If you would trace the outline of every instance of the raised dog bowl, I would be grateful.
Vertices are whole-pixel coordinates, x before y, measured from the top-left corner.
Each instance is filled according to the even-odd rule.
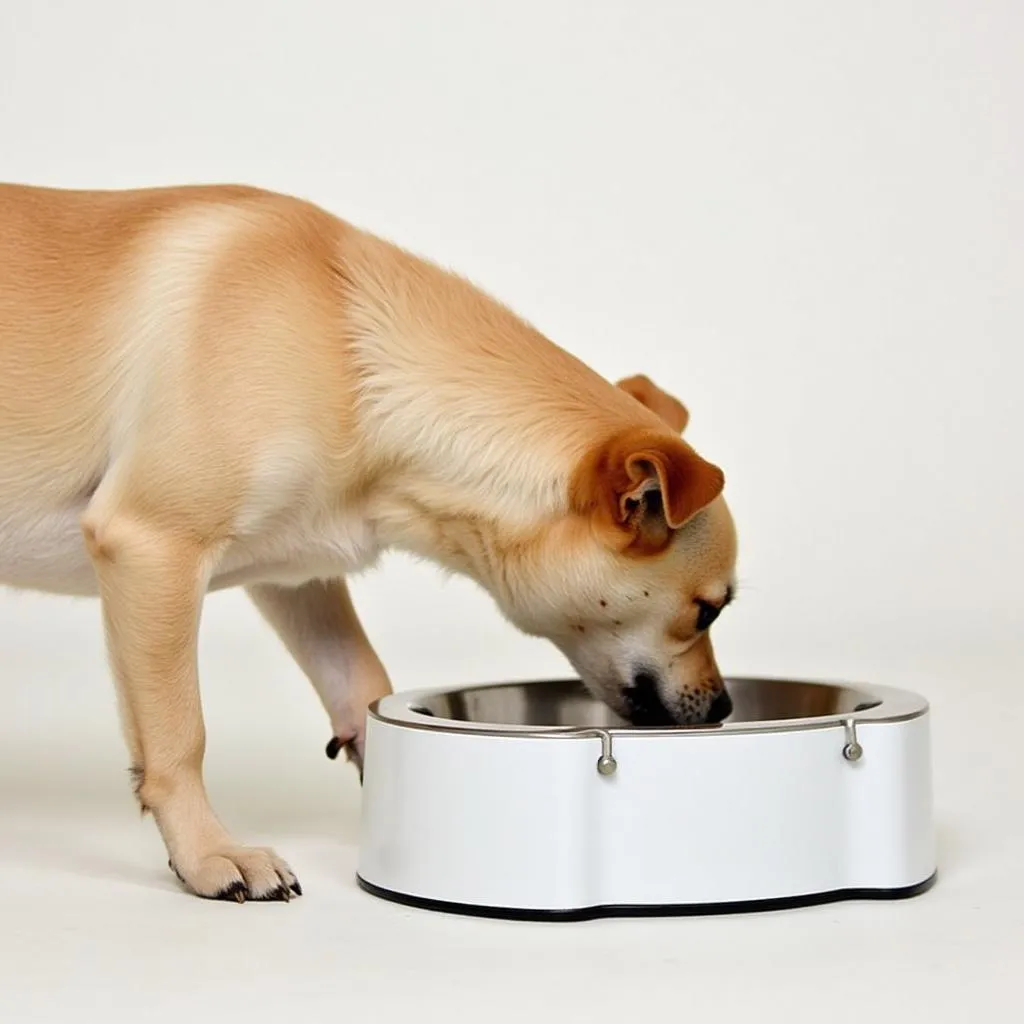
[[[517,918],[583,918],[616,915],[709,913],[811,904],[844,898],[900,898],[924,892],[935,878],[928,706],[921,697],[901,690],[760,679],[728,679],[734,710],[724,722],[712,726],[635,728],[625,723],[573,679],[390,694],[370,707],[367,734],[358,883],[376,896],[433,909]]]

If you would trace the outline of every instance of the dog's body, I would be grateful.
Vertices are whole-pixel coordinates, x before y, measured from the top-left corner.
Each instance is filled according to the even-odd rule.
[[[273,852],[237,846],[214,816],[201,781],[204,735],[195,663],[201,599],[206,590],[243,585],[315,686],[330,717],[337,743],[360,761],[366,706],[391,686],[359,624],[343,581],[391,546],[414,552],[481,582],[516,626],[558,643],[593,691],[635,722],[705,720],[722,689],[706,628],[730,597],[736,545],[719,472],[679,439],[686,410],[641,377],[614,387],[468,283],[296,199],[237,186],[97,193],[0,186],[0,584],[102,599],[109,652],[140,801],[157,819],[174,868],[192,892],[211,897],[286,898],[298,889],[293,873]]]

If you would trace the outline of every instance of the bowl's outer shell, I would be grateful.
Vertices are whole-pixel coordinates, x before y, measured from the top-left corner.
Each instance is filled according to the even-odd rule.
[[[935,872],[929,719],[927,710],[911,718],[857,722],[857,736],[864,755],[852,762],[842,755],[848,738],[843,721],[815,727],[747,732],[681,731],[648,733],[630,730],[614,733],[615,774],[603,777],[596,770],[602,741],[595,736],[486,734],[417,727],[371,715],[368,723],[359,877],[382,890],[423,900],[492,908],[563,911],[604,906],[698,905],[784,899],[843,890],[893,890],[920,885]]]

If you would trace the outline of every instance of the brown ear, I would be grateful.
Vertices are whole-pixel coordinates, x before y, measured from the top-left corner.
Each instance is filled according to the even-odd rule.
[[[678,400],[661,389],[644,375],[636,375],[619,381],[617,386],[663,419],[675,432],[682,433],[688,424],[689,414],[685,406]]]
[[[718,467],[705,460],[679,438],[658,431],[634,430],[620,435],[591,453],[579,466],[573,485],[573,502],[579,511],[598,515],[605,526],[613,528],[627,546],[641,552],[661,551],[671,538],[671,534],[717,497],[724,488],[724,475]]]

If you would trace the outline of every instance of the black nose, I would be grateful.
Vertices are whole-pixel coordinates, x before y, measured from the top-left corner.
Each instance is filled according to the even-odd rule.
[[[652,673],[640,671],[634,677],[631,686],[623,690],[628,709],[628,719],[633,726],[670,726],[676,724],[675,717],[662,701],[658,688],[657,677]]]
[[[733,703],[727,691],[723,689],[718,694],[713,701],[709,709],[706,721],[710,724],[720,723],[732,713],[733,709]]]

